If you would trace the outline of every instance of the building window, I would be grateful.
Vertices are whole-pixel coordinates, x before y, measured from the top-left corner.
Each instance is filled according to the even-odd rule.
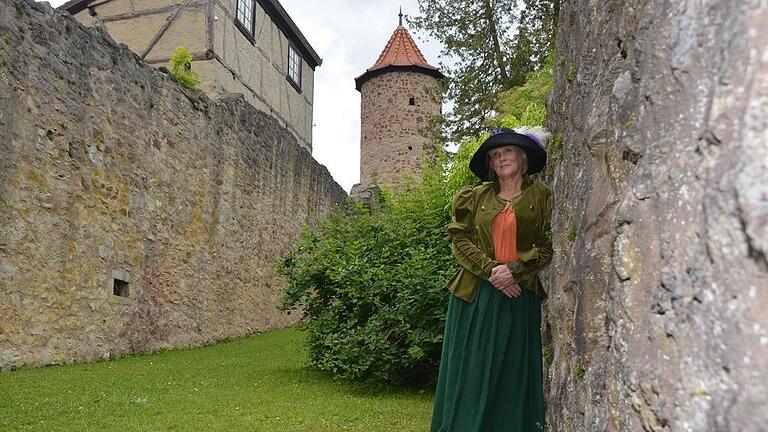
[[[416,105],[415,98],[416,97],[409,97],[409,104],[410,106],[414,106]]]
[[[254,0],[237,0],[237,10],[236,21],[248,35],[252,39],[254,32],[253,24],[254,20]]]
[[[300,91],[301,89],[301,71],[302,61],[300,56],[296,50],[291,46],[289,46],[288,53],[288,72],[287,76],[296,89]]]

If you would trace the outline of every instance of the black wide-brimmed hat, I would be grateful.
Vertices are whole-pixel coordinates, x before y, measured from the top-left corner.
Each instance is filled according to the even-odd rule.
[[[488,153],[493,149],[510,145],[519,147],[526,152],[528,163],[528,174],[534,174],[542,171],[546,163],[547,157],[545,149],[546,142],[550,135],[546,129],[539,127],[535,128],[527,127],[522,127],[515,130],[507,128],[496,129],[491,131],[491,135],[482,143],[473,156],[469,164],[470,170],[484,181],[489,181],[489,162]]]

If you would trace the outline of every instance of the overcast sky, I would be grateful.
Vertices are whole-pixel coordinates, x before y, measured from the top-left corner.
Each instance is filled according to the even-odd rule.
[[[354,78],[360,75],[375,62],[398,24],[398,8],[402,5],[404,15],[418,15],[418,0],[279,0],[323,61],[315,72],[313,147],[313,155],[316,160],[327,167],[337,182],[348,192],[359,179],[360,137],[360,93],[355,90]],[[418,33],[411,31],[412,35],[429,62],[437,67],[440,47],[436,42],[420,39]],[[55,8],[67,0],[54,0],[50,2]]]

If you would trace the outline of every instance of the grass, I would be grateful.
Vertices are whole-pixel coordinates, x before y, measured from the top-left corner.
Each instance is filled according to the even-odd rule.
[[[586,372],[582,365],[578,363],[577,363],[572,366],[571,372],[573,377],[576,381],[580,381],[583,379]]]
[[[568,229],[567,234],[567,239],[571,242],[575,241],[577,234],[575,225],[571,224]]]
[[[568,71],[567,76],[567,81],[571,82],[575,79],[577,72],[576,73],[576,68],[573,66],[571,66]]]
[[[11,431],[355,431],[423,431],[428,429],[433,397],[431,393],[391,389],[372,388],[363,384],[336,383],[326,374],[306,367],[306,354],[303,346],[304,334],[297,329],[286,329],[196,349],[163,352],[103,362],[21,370],[0,374],[0,431]]]

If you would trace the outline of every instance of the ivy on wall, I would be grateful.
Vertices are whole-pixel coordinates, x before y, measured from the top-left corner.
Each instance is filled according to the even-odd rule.
[[[200,82],[198,75],[192,68],[192,63],[193,57],[190,51],[184,47],[177,47],[172,54],[169,61],[171,68],[171,75],[184,87],[190,89],[196,89]]]

